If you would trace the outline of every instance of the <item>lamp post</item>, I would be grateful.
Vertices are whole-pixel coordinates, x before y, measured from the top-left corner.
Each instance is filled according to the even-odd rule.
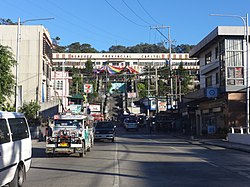
[[[239,18],[243,21],[244,29],[244,35],[246,43],[246,76],[246,88],[247,96],[246,101],[247,107],[246,111],[247,111],[246,117],[247,129],[247,133],[250,134],[250,128],[249,121],[250,115],[249,117],[250,112],[249,105],[250,93],[249,95],[250,87],[249,81],[250,79],[249,66],[248,62],[249,64],[249,41],[248,24],[248,15],[247,13],[245,17],[237,15],[223,14],[209,14],[212,16],[233,17]]]
[[[47,18],[31,19],[25,20],[21,22],[21,19],[19,18],[18,17],[17,33],[17,42],[16,59],[16,73],[15,71],[16,75],[16,82],[15,99],[15,110],[17,113],[19,105],[18,100],[19,100],[18,97],[18,77],[19,71],[20,55],[20,50],[21,34],[21,24],[23,24],[29,22],[43,20],[50,20],[55,18]]]

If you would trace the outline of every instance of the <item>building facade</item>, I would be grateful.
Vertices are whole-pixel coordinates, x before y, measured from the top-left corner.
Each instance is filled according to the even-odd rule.
[[[75,66],[77,68],[84,68],[87,61],[92,60],[94,69],[99,69],[106,65],[110,65],[116,67],[122,68],[128,66],[134,69],[140,73],[142,73],[146,65],[147,66],[162,67],[169,63],[170,56],[169,53],[53,53],[53,66],[60,66],[64,65],[66,67],[71,67]],[[199,66],[197,58],[190,58],[188,53],[171,53],[172,65],[172,69],[177,69],[182,61],[184,68],[185,69],[189,70],[189,74],[197,74],[199,70]]]
[[[210,33],[190,51],[190,57],[195,57],[199,59],[200,63],[200,90],[189,94],[183,98],[182,109],[182,115],[184,119],[187,118],[189,123],[184,124],[187,131],[194,135],[200,135],[222,133],[227,131],[231,126],[246,126],[246,89],[248,76],[247,73],[247,61],[245,33],[244,27],[219,26]]]
[[[16,67],[12,69],[14,74],[15,74],[18,86],[17,99],[13,96],[9,102],[14,104],[16,99],[18,107],[22,106],[24,102],[37,101],[41,106],[41,112],[49,109],[55,105],[52,101],[51,93],[53,89],[53,86],[51,81],[52,63],[52,42],[48,30],[41,25],[20,25],[20,31],[18,31],[18,25],[0,25],[0,44],[4,46],[9,46],[16,57],[17,60],[17,49],[19,48],[18,70],[16,74]],[[18,32],[19,34],[19,47],[18,44]]]

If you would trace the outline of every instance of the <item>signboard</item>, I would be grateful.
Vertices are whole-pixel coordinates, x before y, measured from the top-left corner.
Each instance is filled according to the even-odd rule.
[[[218,96],[218,92],[217,88],[207,88],[206,91],[206,96],[209,98],[214,98]]]
[[[159,113],[161,111],[166,111],[167,109],[167,104],[166,100],[158,100],[158,109]]]
[[[101,111],[101,105],[95,104],[91,104],[90,103],[89,108],[91,111],[92,112],[97,112]]]
[[[84,93],[93,93],[93,85],[91,84],[84,84]]]
[[[136,92],[129,92],[131,93],[127,93],[128,98],[136,98]]]

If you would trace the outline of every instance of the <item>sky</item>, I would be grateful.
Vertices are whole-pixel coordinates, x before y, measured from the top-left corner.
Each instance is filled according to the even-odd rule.
[[[168,34],[170,30],[170,37],[174,45],[179,45],[183,44],[196,45],[209,33],[218,26],[243,26],[243,21],[239,17],[228,17],[212,16],[209,14],[222,14],[237,15],[243,17],[250,12],[250,0],[160,0],[67,0],[0,0],[0,18],[9,19],[16,23],[19,17],[23,21],[33,19],[54,18],[50,20],[43,20],[31,21],[24,23],[27,25],[44,25],[48,30],[52,38],[60,37],[60,41],[59,45],[66,46],[72,43],[77,42],[89,44],[98,51],[107,50],[113,45],[134,46],[141,43],[156,44],[163,42],[167,42]],[[155,28],[160,26],[167,26],[167,28],[160,28],[161,35]]]

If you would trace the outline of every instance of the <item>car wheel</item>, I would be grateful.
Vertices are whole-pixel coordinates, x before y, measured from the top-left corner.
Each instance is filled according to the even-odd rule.
[[[25,177],[24,167],[20,165],[18,166],[13,179],[9,184],[9,187],[21,187],[23,185]]]

